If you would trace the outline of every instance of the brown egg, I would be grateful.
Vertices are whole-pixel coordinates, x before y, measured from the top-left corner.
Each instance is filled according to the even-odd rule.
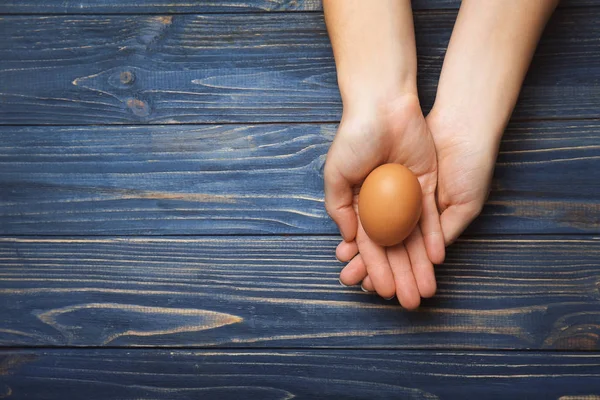
[[[420,217],[422,208],[422,194],[419,182],[415,175],[407,168],[400,164],[385,164],[378,167],[369,174],[365,180],[360,191],[358,205],[360,221],[369,238],[381,246],[391,246],[402,242],[414,229]]]

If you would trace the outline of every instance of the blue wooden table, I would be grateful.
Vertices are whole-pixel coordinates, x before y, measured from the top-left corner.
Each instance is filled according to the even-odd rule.
[[[523,399],[600,400],[600,0],[564,0],[553,17],[540,44],[501,147],[491,195],[481,216],[448,252],[447,262],[436,269],[439,291],[416,312],[405,312],[392,302],[337,284],[341,265],[333,255],[339,237],[323,206],[323,165],[341,110],[332,57],[319,0],[128,1],[2,0],[0,14],[0,399],[285,399],[298,398]],[[420,95],[425,111],[429,110],[458,5],[457,0],[415,0]]]

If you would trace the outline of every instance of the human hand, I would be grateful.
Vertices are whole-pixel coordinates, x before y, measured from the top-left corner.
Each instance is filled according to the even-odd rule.
[[[416,94],[406,94],[381,102],[364,101],[360,104],[345,105],[344,112],[337,135],[329,151],[325,168],[325,197],[326,209],[341,231],[344,241],[338,246],[337,255],[341,261],[350,261],[340,274],[340,281],[347,285],[358,284],[367,274],[374,290],[382,297],[389,298],[396,294],[402,306],[410,310],[419,306],[421,297],[432,297],[436,290],[436,285],[432,262],[439,263],[443,262],[445,249],[435,197],[437,181],[437,165],[434,143],[426,124]],[[385,163],[400,163],[407,167],[418,177],[423,193],[423,210],[419,225],[403,243],[387,248],[381,247],[369,239],[360,224],[357,203],[360,186],[369,173],[378,166]]]
[[[455,241],[466,228],[480,213],[489,193],[499,144],[500,134],[488,134],[479,130],[475,131],[468,123],[461,123],[460,116],[451,111],[446,114],[434,110],[427,116],[426,120],[434,141],[437,154],[438,170],[437,202],[440,213],[440,220],[446,246]]]
[[[463,0],[444,59],[434,106],[426,120],[435,142],[438,159],[438,206],[441,212],[441,225],[447,244],[452,243],[480,212],[488,194],[501,137],[517,100],[524,77],[545,24],[558,4],[558,0],[539,1],[501,0],[487,1]]]
[[[440,222],[446,246],[455,241],[471,222],[479,215],[489,193],[495,162],[497,156],[500,135],[478,131],[477,132],[467,123],[461,123],[461,118],[450,109],[446,113],[433,110],[426,118],[427,126],[432,135],[437,155],[438,174],[437,191],[437,207],[441,213]],[[342,272],[343,282],[349,281],[354,282],[362,280],[364,289],[368,291],[374,291],[374,285],[366,270],[355,266],[351,263],[348,268]],[[353,249],[350,244],[343,242],[338,246],[337,253],[338,258],[345,260],[352,256]]]

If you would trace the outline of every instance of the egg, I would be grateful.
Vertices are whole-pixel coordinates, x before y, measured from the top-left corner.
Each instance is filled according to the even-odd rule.
[[[400,164],[394,164],[390,163],[379,166],[368,175],[361,188],[358,201],[358,212],[361,224],[369,238],[381,246],[392,246],[402,242],[411,233],[418,223],[422,209],[422,195],[420,183],[414,174],[406,167]]]

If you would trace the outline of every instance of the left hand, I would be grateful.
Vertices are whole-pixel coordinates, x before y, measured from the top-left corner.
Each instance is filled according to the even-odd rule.
[[[344,114],[336,137],[329,151],[325,168],[325,197],[326,209],[339,228],[345,240],[338,247],[336,254],[341,261],[350,261],[340,274],[340,281],[347,285],[357,284],[369,274],[364,286],[371,283],[375,291],[384,298],[397,296],[402,306],[410,310],[419,306],[421,297],[432,297],[437,289],[432,263],[441,263],[446,255],[435,198],[437,179],[437,164],[434,144],[421,110],[418,98],[413,94],[404,94],[385,102],[359,104],[344,108]],[[395,246],[384,248],[370,240],[359,223],[357,202],[360,186],[369,173],[378,166],[385,163],[400,163],[407,167],[418,177],[423,193],[423,209],[420,223],[404,242]]]

